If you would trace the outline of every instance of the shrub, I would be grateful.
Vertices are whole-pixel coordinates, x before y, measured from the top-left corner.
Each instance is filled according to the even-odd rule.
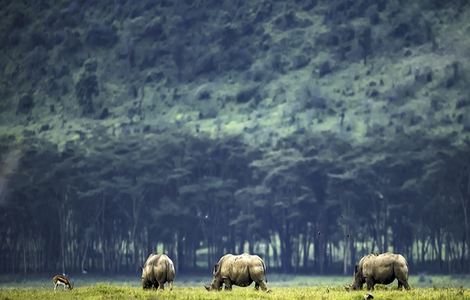
[[[20,97],[17,107],[16,114],[29,114],[32,110],[34,106],[34,101],[33,97],[29,94],[26,94]]]
[[[299,103],[302,109],[313,109],[311,108],[320,109],[325,109],[327,106],[327,100],[322,96],[319,87],[309,82],[305,82],[299,86],[295,93],[295,97],[298,104]]]
[[[93,24],[88,31],[86,35],[86,43],[91,46],[95,47],[99,47],[108,48],[113,46],[118,40],[118,36],[114,27],[108,25],[100,24]]]

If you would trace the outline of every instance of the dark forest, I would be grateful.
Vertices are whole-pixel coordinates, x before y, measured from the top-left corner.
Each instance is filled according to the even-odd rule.
[[[51,145],[34,139],[28,140],[15,174],[11,176],[9,184],[10,196],[15,199],[2,209],[2,270],[8,272],[39,271],[61,269],[70,271],[127,272],[134,270],[151,251],[159,249],[173,256],[179,272],[207,269],[224,253],[260,253],[269,266],[283,272],[349,273],[356,260],[367,253],[391,250],[405,254],[413,268],[438,272],[468,272],[469,231],[467,214],[470,195],[469,151],[451,147],[444,141],[423,141],[419,144],[409,136],[387,144],[380,140],[354,149],[348,144],[331,136],[310,136],[295,134],[273,147],[254,148],[233,137],[210,139],[204,136],[187,136],[178,132],[170,132],[150,138],[144,134],[134,134],[117,138],[97,135],[79,147],[70,144],[61,152]],[[4,151],[12,156],[19,153]]]

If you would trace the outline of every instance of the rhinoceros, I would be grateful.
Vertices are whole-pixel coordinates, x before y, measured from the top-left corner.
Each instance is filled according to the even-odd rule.
[[[358,290],[362,289],[363,284],[366,283],[368,290],[373,290],[375,284],[391,284],[396,278],[398,281],[398,287],[401,288],[410,289],[408,282],[408,267],[406,259],[401,254],[387,253],[381,254],[370,254],[363,257],[355,267],[353,283],[346,289]]]
[[[215,290],[221,290],[223,285],[225,285],[225,290],[231,290],[233,285],[244,287],[248,286],[253,282],[255,282],[255,287],[257,290],[261,287],[262,291],[268,291],[266,283],[266,269],[264,261],[259,256],[246,254],[238,255],[227,254],[220,258],[219,262],[214,266],[213,273],[213,279],[211,284],[205,287],[208,291]]]
[[[167,281],[170,289],[171,291],[173,287],[173,283],[175,276],[175,270],[174,265],[172,261],[167,255],[163,254],[157,254],[151,253],[142,268],[142,285],[143,289],[149,289],[153,287],[157,289],[164,290],[164,285]]]

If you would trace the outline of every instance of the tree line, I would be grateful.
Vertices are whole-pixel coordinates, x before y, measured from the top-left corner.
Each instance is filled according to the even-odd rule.
[[[326,274],[331,273],[351,274],[356,262],[362,255],[374,252],[394,251],[403,254],[407,259],[411,270],[449,273],[470,271],[470,228],[469,221],[470,191],[470,153],[468,144],[450,145],[448,140],[403,134],[393,139],[378,138],[367,140],[358,145],[338,135],[297,133],[275,142],[269,141],[254,146],[239,136],[211,138],[201,133],[195,136],[176,130],[160,133],[124,133],[116,137],[97,127],[92,136],[60,146],[34,137],[26,138],[20,142],[8,137],[0,139],[0,160],[8,167],[8,153],[20,153],[17,167],[8,176],[8,184],[2,188],[0,211],[0,273],[44,272],[48,271],[120,273],[135,272],[151,251],[166,252],[174,261],[178,272],[208,271],[222,254],[247,252],[261,255],[271,271]]]

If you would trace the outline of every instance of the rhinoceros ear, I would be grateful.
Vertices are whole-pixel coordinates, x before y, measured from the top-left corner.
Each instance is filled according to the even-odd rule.
[[[213,275],[215,276],[217,273],[219,268],[219,264],[215,264],[213,270]]]

